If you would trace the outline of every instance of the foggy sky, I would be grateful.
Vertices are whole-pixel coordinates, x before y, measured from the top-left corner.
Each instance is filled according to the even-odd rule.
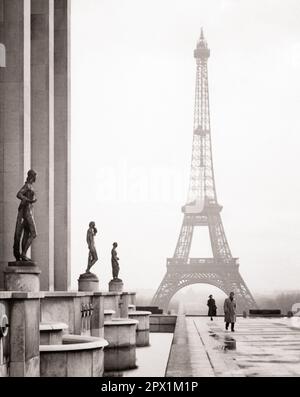
[[[73,288],[78,277],[86,268],[88,254],[85,237],[89,222],[94,219],[99,231],[95,241],[100,259],[92,271],[98,274],[102,289],[106,289],[111,276],[110,255],[111,243],[119,242],[120,274],[126,289],[145,288],[156,289],[166,271],[165,258],[173,256],[182,221],[181,207],[186,202],[191,159],[195,74],[193,53],[202,25],[210,48],[209,75],[213,155],[218,200],[223,207],[222,218],[233,256],[239,257],[241,274],[252,291],[262,292],[277,289],[298,289],[300,276],[299,151],[300,57],[300,2],[296,0],[187,0],[72,0],[72,274]],[[207,250],[195,241],[193,253],[207,255]]]

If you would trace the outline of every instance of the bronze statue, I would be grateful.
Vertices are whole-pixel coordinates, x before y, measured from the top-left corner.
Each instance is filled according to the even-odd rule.
[[[18,212],[15,231],[14,240],[13,252],[15,257],[17,261],[31,261],[31,259],[26,256],[27,252],[33,241],[37,236],[36,226],[34,221],[33,204],[37,202],[37,201],[33,187],[33,183],[36,181],[37,173],[33,170],[29,170],[27,174],[27,179],[24,185],[17,194],[17,198],[22,201],[21,202],[18,208]],[[22,250],[20,254],[20,242]]]
[[[120,270],[119,263],[119,258],[118,258],[116,249],[118,246],[118,245],[115,241],[113,244],[113,247],[111,251],[111,258],[112,270],[113,278],[114,280],[118,279],[119,271]]]
[[[88,262],[88,266],[86,272],[86,273],[90,273],[90,270],[93,265],[98,261],[98,257],[97,252],[95,246],[94,237],[97,233],[97,228],[96,230],[95,222],[90,222],[89,224],[89,228],[87,232],[87,236],[86,238],[89,250]]]

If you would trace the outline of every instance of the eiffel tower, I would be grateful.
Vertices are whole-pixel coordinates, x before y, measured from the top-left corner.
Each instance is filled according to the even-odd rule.
[[[198,283],[206,283],[219,288],[228,295],[231,291],[235,292],[238,313],[251,308],[258,308],[239,271],[238,259],[233,257],[226,237],[220,214],[222,209],[217,200],[212,155],[212,150],[210,117],[207,62],[211,54],[201,28],[201,34],[194,53],[194,57],[196,61],[196,79],[193,138],[190,183],[187,204],[181,209],[184,215],[181,230],[173,257],[167,259],[167,271],[159,287],[152,300],[152,304],[166,310],[173,295],[183,287]],[[208,228],[213,258],[189,258],[194,228],[199,226]]]

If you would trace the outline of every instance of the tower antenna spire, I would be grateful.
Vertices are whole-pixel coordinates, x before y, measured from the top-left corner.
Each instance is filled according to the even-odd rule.
[[[204,40],[203,26],[202,28],[201,26],[200,39],[203,40]]]

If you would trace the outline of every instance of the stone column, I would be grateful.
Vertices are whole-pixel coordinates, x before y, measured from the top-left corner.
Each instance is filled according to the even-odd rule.
[[[54,84],[55,88],[54,95],[54,146],[55,150],[54,159],[54,286],[55,290],[68,290],[70,286],[70,4],[71,0],[54,0]]]
[[[36,192],[38,201],[35,207],[35,218],[37,226],[38,240],[33,244],[32,251],[32,258],[38,265],[42,271],[40,281],[42,291],[54,290],[54,174],[54,60],[54,0],[31,0],[31,158],[32,168],[37,171],[38,175],[36,185]]]
[[[24,183],[26,174],[30,166],[30,32],[30,0],[0,0],[0,42],[6,46],[6,68],[0,68],[0,197],[0,288],[3,287],[3,267],[7,265],[7,262],[13,259],[12,251],[14,231],[17,213],[18,203],[16,193]]]

